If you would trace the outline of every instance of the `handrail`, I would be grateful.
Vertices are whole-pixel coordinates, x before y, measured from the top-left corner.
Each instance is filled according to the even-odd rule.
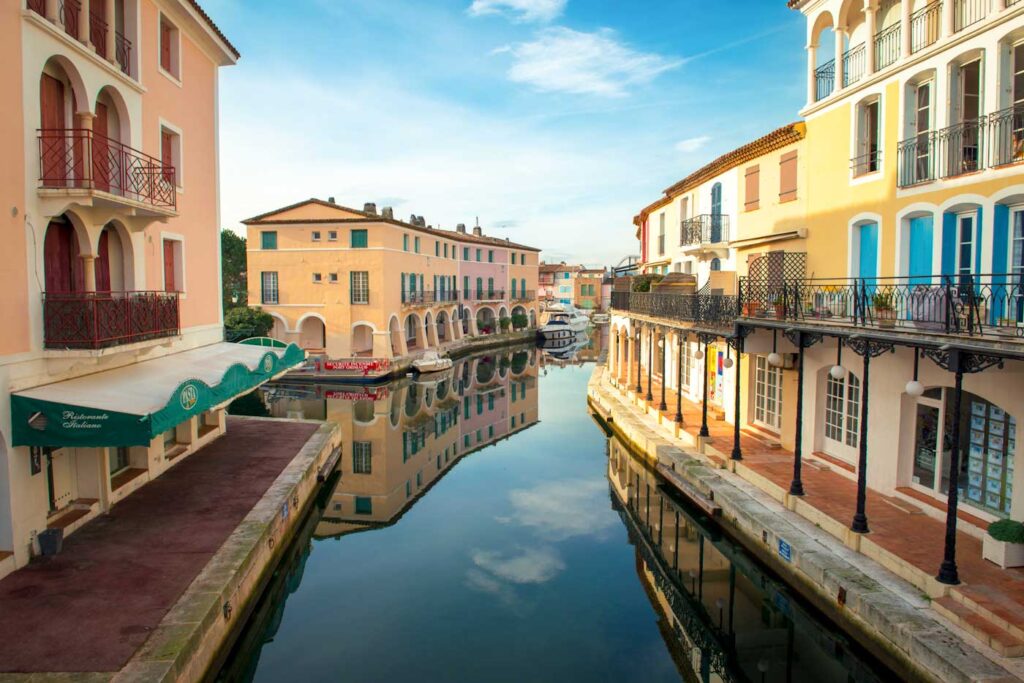
[[[44,347],[49,348],[95,349],[179,335],[180,331],[179,296],[177,292],[154,291],[105,291],[101,292],[44,292],[42,296],[44,329]]]
[[[721,214],[701,214],[681,221],[680,246],[703,244],[715,244],[729,241],[729,216]]]

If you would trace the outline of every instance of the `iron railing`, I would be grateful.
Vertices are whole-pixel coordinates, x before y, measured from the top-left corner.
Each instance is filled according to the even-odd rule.
[[[975,172],[980,170],[984,167],[983,144],[983,132],[985,128],[985,118],[968,120],[941,130],[937,132],[938,147],[941,157],[940,174],[942,178],[948,178]]]
[[[863,42],[859,45],[851,48],[843,54],[843,86],[846,87],[860,80],[866,72],[866,45]]]
[[[97,14],[90,9],[89,15],[90,29],[90,41],[98,55],[105,59],[107,58],[106,49],[106,37],[108,26],[102,14]]]
[[[875,37],[875,69],[880,70],[885,68],[896,62],[900,57],[902,49],[902,39],[901,25],[896,23],[880,31]]]
[[[913,13],[910,20],[911,34],[911,54],[916,53],[935,43],[939,39],[941,22],[941,2],[934,2]]]
[[[44,347],[51,349],[97,349],[155,339],[177,336],[180,332],[179,299],[176,292],[150,291],[106,292],[43,293]]]
[[[953,28],[954,32],[959,32],[970,26],[983,20],[987,15],[989,0],[951,0],[954,4]]]
[[[611,305],[616,311],[628,312],[690,323],[719,326],[728,326],[734,322],[738,305],[736,296],[726,295],[710,295],[680,294],[657,292],[613,292]]]
[[[851,165],[854,177],[858,177],[881,170],[881,150],[875,149],[869,152],[853,158],[851,161]]]
[[[815,73],[816,85],[815,89],[816,101],[820,101],[831,95],[835,86],[835,61],[834,59],[816,68]]]
[[[58,12],[66,33],[77,40],[79,36],[79,24],[81,12],[81,4],[79,0],[59,0]]]
[[[959,275],[928,275],[876,278],[813,278],[787,279],[768,283],[739,278],[739,314],[743,317],[853,325],[858,327],[903,328],[948,334],[1016,336],[1024,337],[1024,273],[1011,274]]]
[[[436,291],[432,290],[416,291],[408,290],[401,293],[401,303],[406,306],[425,305],[429,305],[437,303],[455,303],[459,301],[458,291],[454,290]]]
[[[910,139],[898,143],[898,187],[907,187],[934,180],[935,176],[936,136],[934,132],[920,134]]]
[[[462,291],[462,300],[470,302],[481,302],[500,301],[505,300],[505,290],[470,289]]]
[[[1019,104],[994,113],[989,116],[988,129],[988,144],[991,154],[990,162],[992,166],[996,167],[1024,161],[1024,104]]]
[[[521,291],[513,292],[510,298],[511,301],[520,302],[535,301],[537,292],[533,290],[527,290],[525,291]]]
[[[115,58],[123,73],[130,76],[131,74],[130,58],[131,58],[132,45],[131,41],[119,32],[115,31]]]
[[[105,192],[165,209],[176,210],[175,167],[165,165],[161,160],[129,147],[120,142],[85,129],[45,129],[39,131],[40,187],[54,189],[87,189]]]
[[[702,214],[681,221],[680,246],[704,244],[717,244],[729,241],[729,216],[718,214]]]

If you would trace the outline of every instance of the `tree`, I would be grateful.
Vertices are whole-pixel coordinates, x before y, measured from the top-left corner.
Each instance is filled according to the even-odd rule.
[[[225,315],[225,336],[228,341],[238,341],[252,337],[266,337],[274,325],[274,318],[269,314],[256,307],[236,307],[228,311]]]
[[[225,313],[236,307],[247,307],[247,278],[246,239],[231,230],[225,229],[221,233],[222,283],[222,292],[223,306]]]

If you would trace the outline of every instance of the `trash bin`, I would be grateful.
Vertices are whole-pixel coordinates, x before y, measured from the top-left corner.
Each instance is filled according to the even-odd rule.
[[[38,534],[38,539],[41,555],[46,556],[52,556],[57,554],[62,550],[63,534],[63,529],[59,528],[51,528],[43,531]]]

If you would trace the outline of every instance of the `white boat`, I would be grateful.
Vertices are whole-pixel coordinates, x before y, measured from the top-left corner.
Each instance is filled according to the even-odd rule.
[[[539,329],[538,334],[545,339],[553,339],[574,337],[576,333],[586,330],[590,324],[590,320],[573,306],[568,304],[562,306],[562,310],[551,310],[547,323]]]
[[[591,321],[596,324],[604,324],[610,322],[610,316],[605,313],[596,313],[591,316]]]
[[[412,363],[414,369],[421,374],[440,372],[447,370],[453,367],[453,362],[450,358],[439,355],[436,351],[428,350],[419,358]]]

